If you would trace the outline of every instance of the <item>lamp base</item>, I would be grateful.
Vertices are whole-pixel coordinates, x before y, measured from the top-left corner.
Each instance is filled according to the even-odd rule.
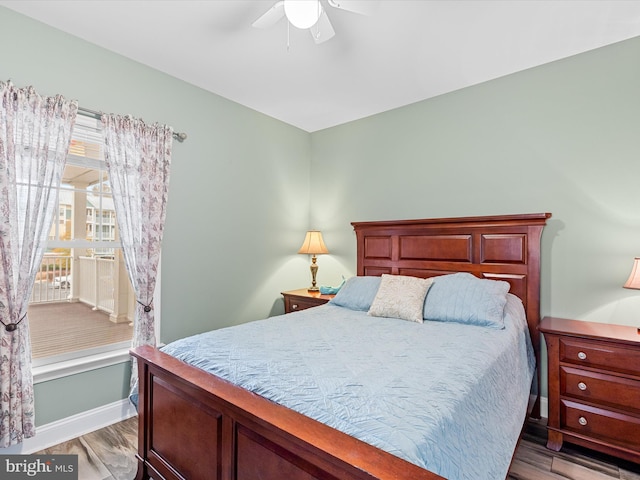
[[[316,278],[318,267],[317,263],[316,262],[316,256],[314,253],[312,256],[312,262],[310,266],[311,276],[312,274],[312,279],[311,286],[307,289],[309,293],[310,292],[319,292],[319,288],[316,283]]]

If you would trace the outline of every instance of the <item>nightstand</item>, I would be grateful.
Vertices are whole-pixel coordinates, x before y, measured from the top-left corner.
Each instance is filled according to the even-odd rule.
[[[636,327],[605,324],[549,317],[544,317],[538,328],[544,334],[548,356],[548,448],[559,452],[565,441],[635,462],[640,463],[640,336]]]
[[[289,313],[314,307],[325,304],[336,295],[324,295],[317,292],[310,292],[306,289],[299,289],[297,290],[288,291],[280,293],[284,296],[285,313]]]

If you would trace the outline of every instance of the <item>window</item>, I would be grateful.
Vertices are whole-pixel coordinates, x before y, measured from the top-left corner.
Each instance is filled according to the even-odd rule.
[[[114,205],[102,151],[102,139],[99,120],[78,114],[74,128],[70,150],[64,170],[61,185],[57,192],[58,204],[58,218],[52,225],[40,270],[37,276],[29,306],[29,319],[34,367],[76,359],[115,350],[127,349],[130,345],[135,304],[133,290],[129,282],[119,241]]]

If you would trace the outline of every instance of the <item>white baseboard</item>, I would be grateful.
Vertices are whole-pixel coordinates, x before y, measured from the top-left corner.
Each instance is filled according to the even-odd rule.
[[[36,428],[36,436],[26,439],[23,443],[0,449],[0,454],[31,454],[52,446],[72,439],[129,418],[137,414],[135,409],[127,398],[119,401],[62,419]]]
[[[548,418],[548,397],[541,396],[540,404],[541,416],[545,418]]]

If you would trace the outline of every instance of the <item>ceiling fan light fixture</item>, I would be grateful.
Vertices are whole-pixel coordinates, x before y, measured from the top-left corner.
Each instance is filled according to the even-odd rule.
[[[310,28],[316,24],[323,12],[322,6],[318,0],[284,0],[284,12],[289,22],[294,26],[300,29],[306,29]]]

